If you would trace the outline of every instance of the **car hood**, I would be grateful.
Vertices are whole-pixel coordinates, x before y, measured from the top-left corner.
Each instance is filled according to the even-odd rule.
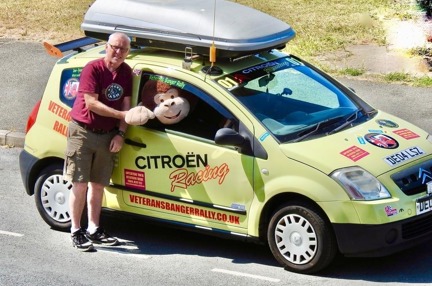
[[[367,170],[373,175],[378,176],[394,168],[413,161],[432,153],[432,145],[427,139],[428,133],[421,129],[399,118],[378,110],[377,115],[367,122],[334,134],[310,140],[293,143],[289,143],[281,145],[282,152],[288,157],[295,160],[311,166],[327,174],[329,174],[337,169],[352,166],[360,166]]]

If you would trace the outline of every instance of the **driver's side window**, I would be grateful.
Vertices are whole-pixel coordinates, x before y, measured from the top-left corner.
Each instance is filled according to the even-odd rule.
[[[224,108],[211,96],[187,82],[170,77],[147,73],[143,73],[137,105],[142,105],[153,111],[156,117],[147,121],[143,126],[145,127],[162,131],[172,130],[195,136],[213,140],[217,130],[224,127],[231,127],[236,126],[236,121],[230,113]]]

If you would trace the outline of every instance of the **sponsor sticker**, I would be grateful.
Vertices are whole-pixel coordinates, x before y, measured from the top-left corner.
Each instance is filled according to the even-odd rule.
[[[130,169],[124,169],[125,186],[128,187],[141,190],[145,190],[146,186],[145,180],[145,176],[144,172],[132,170]]]
[[[396,123],[390,120],[383,119],[379,119],[375,121],[381,126],[383,126],[391,128],[396,128],[400,126]]]
[[[270,134],[267,132],[265,133],[261,136],[260,137],[259,139],[261,142],[265,140]]]
[[[339,153],[342,155],[355,162],[370,154],[368,152],[356,146],[353,146]]]
[[[365,140],[371,144],[378,147],[386,149],[396,149],[399,145],[397,141],[391,137],[384,134],[378,133],[369,133],[364,136]]]
[[[405,128],[406,129],[402,129],[394,131],[392,132],[398,135],[407,140],[418,138],[420,137],[419,135],[410,130]]]
[[[398,214],[398,213],[397,209],[390,207],[392,206],[387,206],[386,205],[385,210],[387,216],[392,216]]]
[[[377,129],[371,129],[367,131],[371,133],[376,133],[380,134],[385,133],[381,130]]]
[[[76,97],[78,93],[79,84],[79,80],[76,78],[69,78],[71,79],[67,80],[63,87],[63,96],[68,100],[74,100]]]
[[[357,136],[357,139],[359,143],[363,145],[367,143],[366,142],[365,139],[361,136]]]
[[[393,154],[384,158],[384,161],[391,166],[394,166],[402,163],[406,161],[424,154],[426,153],[420,148],[418,147],[412,147]]]

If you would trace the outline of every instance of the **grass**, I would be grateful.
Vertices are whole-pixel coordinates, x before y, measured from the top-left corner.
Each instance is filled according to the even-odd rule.
[[[301,0],[280,0],[272,1],[250,0],[237,0],[236,2],[252,7],[272,15],[290,24],[297,33],[297,37],[289,44],[289,51],[295,54],[299,54],[303,57],[316,56],[316,55],[341,49],[350,44],[368,44],[373,43],[382,45],[386,42],[384,30],[381,21],[382,19],[397,18],[401,17],[399,11],[407,11],[409,6],[409,1],[405,0],[357,0],[354,2],[350,0],[331,0],[323,1]]]
[[[365,69],[353,68],[347,68],[335,70],[322,64],[317,58],[321,55],[344,49],[350,45],[367,44],[386,45],[386,33],[384,29],[383,20],[397,19],[402,20],[408,20],[413,18],[415,8],[410,0],[358,0],[354,2],[349,0],[330,0],[326,1],[296,0],[285,1],[237,0],[236,2],[252,7],[272,15],[290,24],[297,33],[296,38],[289,43],[287,51],[299,55],[329,73],[341,76],[363,77],[382,82],[408,84],[415,86],[432,87],[432,79],[426,76],[418,77],[403,73],[394,73],[379,75],[366,75]],[[431,50],[422,50],[420,51],[411,51],[412,55],[423,55]]]
[[[2,0],[0,3],[0,37],[40,42],[45,41],[50,41],[55,43],[70,40],[83,35],[80,29],[80,25],[84,15],[93,0],[60,0],[56,1],[48,0],[41,0],[37,1],[29,0]]]
[[[345,49],[348,45],[363,44],[370,44],[385,45],[386,37],[382,22],[386,19],[409,19],[413,13],[408,12],[412,9],[411,0],[338,0],[317,1],[309,0],[231,0],[233,1],[262,11],[290,24],[298,34],[287,46],[287,51],[298,55],[314,64],[320,66],[317,57],[324,54]],[[95,0],[41,0],[37,1],[29,0],[2,0],[0,4],[0,38],[11,38],[37,42],[48,41],[55,44],[83,36],[80,26],[84,15],[90,5]],[[362,76],[366,71],[358,69],[348,69],[335,72],[340,75]],[[388,75],[390,81],[394,81],[394,75]],[[400,80],[401,76],[399,74],[396,81]]]
[[[389,82],[406,82],[411,80],[409,75],[408,73],[396,72],[391,72],[393,73],[386,74],[384,77],[385,80]]]
[[[365,69],[351,68],[345,68],[337,72],[341,75],[356,76],[360,76],[364,74],[365,74]]]
[[[394,72],[384,75],[383,74],[380,78],[384,81],[388,83],[392,83],[407,84],[418,87],[432,87],[432,78],[427,76],[416,77],[411,75],[407,73],[398,72]]]
[[[277,18],[290,24],[297,33],[297,37],[289,45],[290,52],[306,57],[340,49],[348,44],[357,43],[376,43],[381,44],[385,43],[385,35],[379,20],[383,18],[396,17],[399,10],[405,11],[404,4],[410,0],[356,0],[354,6],[352,0],[331,0],[323,1],[301,0],[232,0],[235,2],[252,7],[272,15]],[[84,14],[93,0],[41,0],[37,1],[29,0],[2,0],[0,7],[0,36],[35,41],[46,40],[56,42],[70,40],[75,37],[83,35],[80,26]]]

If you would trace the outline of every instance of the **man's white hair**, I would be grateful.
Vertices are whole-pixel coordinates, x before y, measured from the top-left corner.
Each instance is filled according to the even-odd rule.
[[[112,34],[111,34],[108,39],[108,43],[109,42],[115,38],[120,37],[127,41],[129,46],[130,46],[131,40],[125,33],[120,32],[116,32]]]

